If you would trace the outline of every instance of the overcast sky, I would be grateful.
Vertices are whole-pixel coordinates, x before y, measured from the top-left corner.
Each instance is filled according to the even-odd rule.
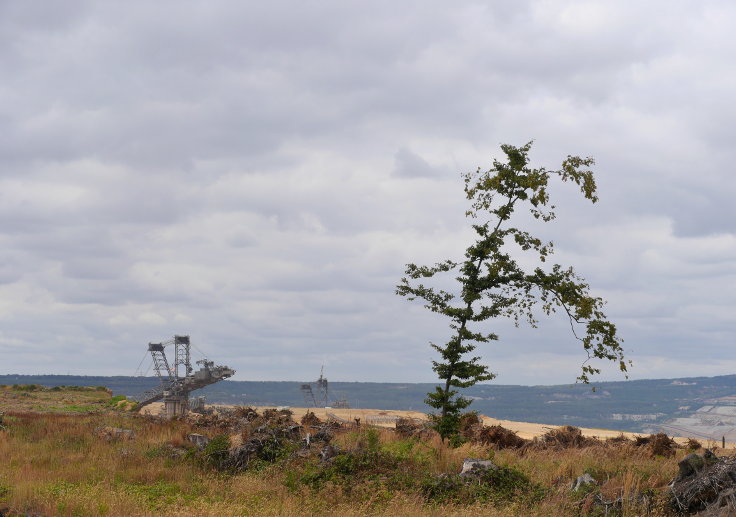
[[[441,2],[437,1],[305,2],[201,1],[0,1],[0,373],[134,374],[149,342],[184,333],[214,361],[235,367],[237,380],[311,380],[323,364],[329,380],[433,382],[429,341],[442,342],[448,335],[447,322],[393,293],[407,262],[428,263],[461,256],[471,237],[460,173],[489,166],[503,142],[518,145],[534,139],[533,164],[557,167],[568,153],[595,157],[600,203],[585,203],[573,187],[555,189],[558,219],[537,232],[557,245],[556,261],[574,267],[608,303],[607,314],[618,326],[636,378],[712,375],[736,373],[736,181],[732,170],[736,159],[736,4],[729,1],[577,2],[551,1]],[[562,319],[550,318],[537,329],[517,328],[505,321],[489,323],[502,339],[479,350],[500,384],[572,383],[584,356]],[[601,379],[622,380],[622,375],[608,368]]]

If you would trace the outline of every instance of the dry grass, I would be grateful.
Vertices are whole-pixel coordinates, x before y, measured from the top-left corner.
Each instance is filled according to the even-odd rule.
[[[106,409],[111,400],[112,395],[110,391],[103,387],[96,387],[50,388],[37,385],[16,385],[12,386],[2,385],[0,389],[0,411],[25,411],[79,414],[94,412]]]
[[[677,458],[652,458],[645,451],[630,444],[557,450],[494,451],[484,446],[466,444],[456,449],[447,448],[436,437],[416,446],[426,453],[428,473],[458,472],[464,457],[493,458],[499,464],[512,466],[528,475],[533,482],[548,488],[545,497],[534,506],[516,502],[500,508],[483,505],[430,505],[416,491],[393,492],[361,479],[347,491],[345,486],[329,485],[319,490],[309,488],[289,489],[284,482],[285,468],[273,465],[264,471],[227,475],[204,469],[192,461],[176,460],[154,454],[158,447],[167,443],[182,444],[189,427],[184,422],[161,422],[121,415],[71,416],[13,413],[6,416],[9,429],[0,433],[0,504],[19,512],[37,512],[43,515],[209,515],[330,515],[353,516],[384,515],[504,515],[508,516],[579,515],[578,504],[569,489],[570,481],[587,470],[602,483],[601,492],[608,499],[639,493],[644,490],[661,491],[676,471]],[[100,424],[130,428],[137,432],[136,439],[129,441],[108,441],[97,436],[94,431]],[[335,441],[344,448],[356,447],[362,438],[361,432],[351,432],[338,437]],[[380,444],[388,448],[403,441],[386,429],[380,433]],[[640,515],[641,507],[624,508],[624,515]]]
[[[595,493],[607,500],[623,499],[620,515],[627,517],[643,515],[668,516],[666,485],[677,473],[677,462],[689,451],[679,448],[672,457],[654,456],[644,447],[636,447],[632,440],[603,442],[553,450],[533,447],[497,450],[485,445],[467,443],[455,449],[445,446],[436,436],[420,441],[403,439],[388,429],[367,431],[377,433],[380,451],[407,456],[397,469],[406,469],[405,475],[435,478],[444,473],[458,473],[464,458],[492,458],[496,464],[510,467],[526,475],[534,486],[541,487],[541,497],[534,500],[521,498],[498,504],[482,503],[442,504],[429,502],[420,490],[396,486],[387,470],[356,478],[348,483],[329,482],[317,487],[293,482],[294,475],[304,471],[306,461],[295,458],[239,474],[221,474],[188,457],[172,458],[165,445],[184,446],[192,426],[187,423],[113,412],[84,415],[63,415],[10,411],[4,416],[7,429],[0,432],[0,509],[8,508],[19,514],[26,512],[43,515],[82,516],[191,516],[269,515],[278,516],[326,515],[335,516],[401,515],[406,516],[499,516],[516,517],[597,515],[592,494],[570,492],[573,479],[588,471],[600,484]],[[344,450],[365,448],[368,432],[363,428],[339,434],[333,442]],[[134,440],[108,440],[96,432],[102,425],[135,430]],[[635,500],[642,492],[653,495],[646,507]],[[197,429],[211,436],[220,431]]]

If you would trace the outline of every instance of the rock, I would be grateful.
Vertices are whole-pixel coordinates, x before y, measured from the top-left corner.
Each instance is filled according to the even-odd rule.
[[[578,477],[573,483],[571,489],[576,492],[577,491],[592,484],[597,486],[597,482],[589,473],[585,473]]]
[[[208,437],[204,435],[195,433],[192,433],[187,435],[186,439],[200,449],[202,449],[211,441]]]
[[[474,477],[487,471],[492,470],[497,470],[500,468],[490,460],[486,460],[471,458],[464,459],[460,477]]]

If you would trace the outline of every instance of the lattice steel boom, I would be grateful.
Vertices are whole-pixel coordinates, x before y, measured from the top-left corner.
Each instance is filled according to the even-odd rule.
[[[160,384],[132,398],[138,402],[140,407],[164,399],[164,412],[168,417],[184,414],[189,408],[189,395],[191,391],[201,388],[232,376],[236,372],[227,366],[215,365],[213,361],[204,359],[196,362],[202,367],[196,371],[192,368],[191,363],[190,337],[185,335],[175,335],[172,339],[159,343],[148,343],[148,350],[152,356],[154,370],[159,378]],[[174,361],[171,367],[165,353],[165,348],[174,344]]]

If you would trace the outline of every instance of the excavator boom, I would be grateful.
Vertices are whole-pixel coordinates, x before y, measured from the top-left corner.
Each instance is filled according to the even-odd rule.
[[[189,336],[176,336],[172,339],[161,343],[149,343],[148,349],[152,356],[154,368],[161,384],[132,397],[141,407],[163,399],[170,417],[185,412],[188,407],[188,401],[190,392],[218,382],[234,375],[235,370],[226,366],[216,365],[212,361],[204,360],[196,361],[202,367],[194,372],[190,362],[190,341]],[[171,367],[165,353],[165,347],[173,344],[175,348],[174,368]],[[179,375],[179,365],[183,366],[183,376]]]

